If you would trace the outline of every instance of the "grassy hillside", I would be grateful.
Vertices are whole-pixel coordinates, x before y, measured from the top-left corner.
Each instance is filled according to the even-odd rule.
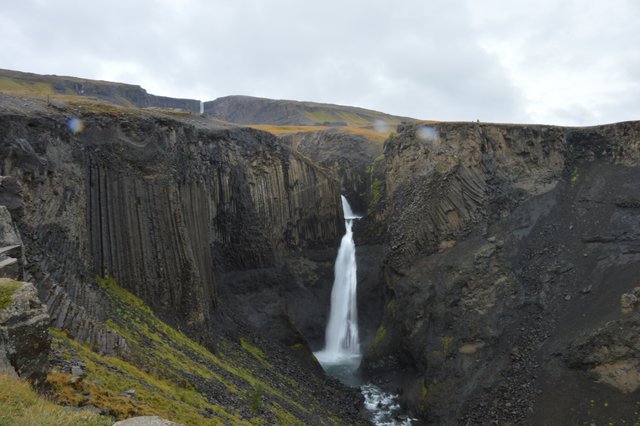
[[[16,95],[45,96],[60,95],[73,95],[91,98],[127,107],[139,107],[144,108],[153,107],[181,109],[195,113],[200,111],[200,102],[192,99],[180,99],[153,95],[148,93],[145,89],[137,85],[99,80],[93,80],[67,76],[45,75],[0,69],[0,92]]]
[[[226,121],[241,124],[266,124],[284,126],[329,126],[367,128],[371,129],[382,126],[393,128],[403,121],[416,121],[412,118],[396,116],[372,110],[349,106],[311,102],[304,102],[289,100],[280,100],[243,96],[228,96],[204,103],[204,114],[218,117]]]
[[[48,95],[59,94],[66,94],[70,95],[77,94],[73,88],[68,86],[68,83],[86,84],[87,83],[98,84],[105,87],[124,88],[131,86],[123,83],[84,79],[75,77],[49,75],[45,75],[0,69],[0,91],[15,94]],[[58,86],[57,90],[55,86]]]
[[[217,350],[214,354],[158,319],[142,301],[117,285],[113,278],[98,279],[113,310],[107,324],[127,338],[130,346],[130,355],[125,359],[97,354],[88,347],[79,344],[60,331],[53,330],[53,350],[57,355],[57,367],[49,376],[49,382],[57,403],[78,406],[91,405],[116,418],[124,418],[136,415],[156,415],[187,425],[252,424],[308,424],[311,418],[315,424],[342,424],[339,419],[333,418],[325,398],[311,391],[309,385],[322,388],[323,378],[308,373],[303,382],[290,374],[285,360],[269,354],[248,336],[237,340],[222,337],[216,342]],[[82,380],[73,384],[65,365],[82,365],[87,376]],[[135,389],[135,397],[127,396],[124,391]]]
[[[29,81],[15,79],[8,77],[0,76],[0,91],[8,93],[17,94],[46,95],[50,95],[55,93],[51,84],[45,82]]]
[[[248,125],[250,127],[269,132],[277,136],[301,132],[317,132],[334,128],[330,126],[293,126],[257,124],[258,125]],[[361,136],[373,143],[381,146],[388,137],[395,129],[390,128],[382,131],[378,131],[374,129],[368,128],[348,126],[342,126],[337,129],[343,132]]]
[[[102,416],[86,410],[71,409],[57,405],[45,397],[34,392],[28,383],[18,378],[6,375],[0,375],[0,425],[25,426],[31,425],[50,426],[68,425],[73,426],[110,426],[113,422],[110,417]]]

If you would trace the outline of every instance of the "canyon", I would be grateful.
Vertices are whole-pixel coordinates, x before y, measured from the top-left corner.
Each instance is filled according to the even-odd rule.
[[[139,351],[153,343],[155,334],[141,337],[126,330],[138,320],[149,330],[165,328],[142,317],[153,316],[196,345],[247,372],[225,388],[190,371],[174,374],[238,419],[260,418],[270,423],[367,424],[360,394],[324,374],[311,352],[323,349],[337,249],[346,230],[340,196],[344,194],[360,219],[353,222],[358,278],[358,320],[363,357],[359,373],[366,380],[396,394],[416,424],[517,424],[635,422],[640,384],[640,319],[638,311],[640,259],[640,122],[577,128],[537,125],[421,121],[370,113],[353,120],[354,110],[331,106],[323,121],[309,121],[309,106],[269,100],[268,115],[263,104],[235,96],[205,105],[205,114],[165,104],[143,109],[79,95],[42,96],[0,92],[0,201],[18,230],[24,252],[18,254],[22,280],[32,282],[47,307],[54,338],[61,348],[83,343],[95,353],[144,364]],[[260,409],[249,408],[257,379],[266,386]],[[186,358],[210,359],[189,343]],[[284,126],[271,133],[247,125]],[[68,125],[70,118],[81,120],[82,130]],[[378,127],[383,136],[366,137]],[[238,387],[240,396],[230,396],[229,389]],[[207,368],[221,368],[211,359]]]

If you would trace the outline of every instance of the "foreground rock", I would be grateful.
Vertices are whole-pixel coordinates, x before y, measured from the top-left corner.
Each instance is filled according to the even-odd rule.
[[[39,300],[35,287],[31,283],[19,282],[5,278],[0,278],[0,291],[11,299],[4,306],[0,306],[0,372],[4,373],[15,374],[37,384],[42,383],[46,378],[48,367],[48,359],[50,340],[48,331],[49,319],[46,308]]]
[[[156,416],[140,416],[116,422],[112,426],[180,426],[179,424]]]

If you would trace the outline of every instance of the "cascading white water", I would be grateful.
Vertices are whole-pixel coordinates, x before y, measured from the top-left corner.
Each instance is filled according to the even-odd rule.
[[[329,364],[341,362],[349,358],[359,357],[360,353],[358,329],[357,306],[357,268],[355,254],[355,245],[352,230],[353,221],[360,218],[353,213],[346,198],[342,196],[342,203],[346,232],[341,242],[335,264],[335,275],[331,298],[330,314],[325,336],[325,346],[323,350],[315,354],[320,362]]]
[[[398,396],[386,393],[381,389],[372,384],[363,384],[361,378],[356,374],[361,358],[359,343],[357,313],[357,268],[355,254],[355,247],[352,230],[353,221],[361,218],[353,213],[346,198],[342,195],[342,203],[346,232],[342,239],[335,264],[335,274],[331,297],[330,315],[326,330],[324,350],[313,353],[329,375],[336,377],[349,386],[359,387],[365,399],[365,407],[371,414],[371,422],[377,426],[411,426],[414,420],[403,415],[397,400]]]

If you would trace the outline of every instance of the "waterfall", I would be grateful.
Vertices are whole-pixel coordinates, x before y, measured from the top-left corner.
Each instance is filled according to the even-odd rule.
[[[335,264],[335,274],[331,297],[330,315],[326,330],[324,349],[314,354],[323,367],[326,373],[337,378],[349,386],[359,387],[365,401],[365,407],[371,414],[371,420],[374,425],[381,426],[411,426],[415,419],[405,416],[398,402],[398,395],[389,394],[371,383],[363,384],[362,379],[357,372],[361,357],[359,343],[357,313],[357,270],[355,254],[355,247],[352,230],[353,221],[361,218],[353,213],[346,198],[342,195],[342,205],[346,231],[341,241]]]
[[[358,328],[357,301],[357,270],[355,254],[355,245],[352,230],[353,221],[360,218],[353,213],[346,198],[342,196],[342,203],[346,232],[341,241],[335,264],[335,274],[331,297],[330,314],[325,336],[325,346],[323,350],[315,354],[321,363],[333,363],[340,362],[346,358],[355,357],[360,355]]]

